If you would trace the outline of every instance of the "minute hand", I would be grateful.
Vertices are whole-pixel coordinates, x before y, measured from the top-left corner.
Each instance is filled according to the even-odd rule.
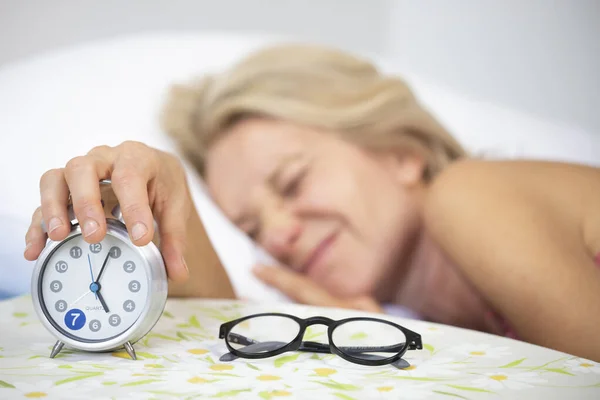
[[[109,250],[98,275],[96,279],[96,282],[99,282],[102,275],[104,271],[107,264],[108,260],[110,256],[110,252]]]

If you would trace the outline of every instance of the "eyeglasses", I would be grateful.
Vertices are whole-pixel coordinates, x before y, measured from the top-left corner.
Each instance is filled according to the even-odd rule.
[[[350,362],[363,365],[376,366],[391,364],[398,368],[405,368],[410,365],[402,358],[407,350],[419,350],[423,348],[420,334],[387,320],[367,317],[359,317],[336,320],[321,316],[316,316],[304,319],[292,315],[279,313],[261,313],[247,316],[221,324],[218,337],[224,339],[229,352],[223,355],[219,361],[231,361],[237,358],[256,359],[272,357],[290,351],[296,351],[335,354]],[[318,324],[327,326],[328,344],[311,341],[303,341],[307,328]]]

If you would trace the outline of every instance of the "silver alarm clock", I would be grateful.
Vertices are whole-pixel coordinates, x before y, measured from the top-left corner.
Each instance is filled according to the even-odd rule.
[[[118,205],[112,211],[113,218],[107,218],[107,234],[101,242],[90,244],[84,241],[81,229],[70,206],[71,230],[65,240],[48,242],[38,258],[32,275],[31,290],[33,305],[42,323],[57,339],[50,356],[54,358],[65,345],[75,350],[94,352],[107,352],[124,348],[132,359],[136,359],[134,344],[148,333],[160,319],[166,303],[168,291],[168,281],[164,262],[158,247],[152,242],[144,246],[137,246],[131,242]],[[99,183],[110,185],[110,181],[104,180]]]

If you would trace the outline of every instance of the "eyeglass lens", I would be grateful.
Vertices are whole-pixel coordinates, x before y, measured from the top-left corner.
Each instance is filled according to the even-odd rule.
[[[293,319],[281,316],[259,316],[253,318],[247,319],[235,325],[227,336],[227,340],[232,347],[242,353],[253,354],[277,350],[289,344],[298,334],[300,330],[300,325]]]
[[[335,328],[332,334],[332,342],[341,351],[346,354],[359,359],[370,360],[379,360],[388,358],[401,351],[405,344],[406,338],[403,332],[399,329],[391,325],[382,322],[372,321],[359,321],[351,321],[340,325]]]

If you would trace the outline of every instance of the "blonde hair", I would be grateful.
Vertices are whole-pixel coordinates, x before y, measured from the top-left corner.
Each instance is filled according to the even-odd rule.
[[[177,142],[180,149],[200,174],[204,174],[206,154],[212,143],[233,124],[248,117],[262,117],[285,120],[334,132],[342,138],[375,150],[415,151],[426,160],[425,179],[430,179],[452,161],[466,155],[462,147],[419,103],[405,82],[397,76],[384,76],[370,62],[340,50],[318,45],[282,44],[261,49],[245,57],[230,69],[218,74],[209,74],[191,83],[173,85],[162,114],[162,128]]]

